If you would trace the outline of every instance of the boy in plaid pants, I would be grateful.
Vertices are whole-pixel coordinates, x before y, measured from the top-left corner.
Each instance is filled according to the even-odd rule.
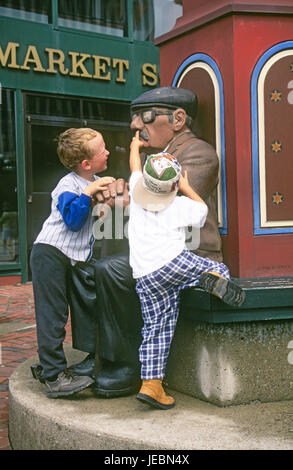
[[[139,150],[142,145],[137,132],[131,144],[130,157],[130,193],[131,197],[128,233],[130,250],[130,264],[133,270],[133,276],[136,280],[136,290],[139,295],[144,323],[142,331],[143,340],[139,352],[141,367],[142,386],[137,396],[139,400],[159,409],[170,409],[176,404],[173,397],[167,396],[162,386],[168,356],[175,329],[179,311],[179,294],[181,289],[199,286],[217,296],[230,305],[239,306],[244,302],[245,296],[241,288],[230,280],[229,270],[225,264],[206,258],[202,258],[187,250],[185,246],[185,227],[192,225],[199,229],[204,225],[207,214],[207,206],[197,193],[189,186],[187,173],[182,177],[179,163],[170,155],[163,152],[156,155],[150,155],[147,159],[142,172]],[[177,197],[177,190],[181,191],[185,196]]]

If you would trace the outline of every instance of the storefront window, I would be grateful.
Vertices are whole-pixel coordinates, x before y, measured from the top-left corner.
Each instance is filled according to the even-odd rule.
[[[13,91],[5,89],[0,90],[1,94],[0,109],[0,265],[17,262],[19,257],[18,246],[18,229],[17,194],[16,157],[15,126],[14,99],[14,95]]]
[[[127,4],[126,0],[89,0],[85,1],[81,0],[59,0],[58,5],[59,25],[83,30],[84,31],[91,31],[120,37],[127,36]]]
[[[34,95],[26,95],[26,109],[28,114],[36,116],[51,116],[69,118],[81,120],[83,119],[124,122],[129,123],[129,104],[101,100],[85,99],[65,97],[54,97],[53,100],[50,96]]]
[[[50,1],[48,0],[1,0],[0,7],[0,15],[5,16],[44,23],[48,23],[48,12]]]
[[[85,119],[96,120],[109,121],[124,122],[129,123],[129,106],[122,103],[117,103],[106,101],[98,100],[100,101],[88,100],[83,100],[83,116]]]
[[[134,39],[145,41],[153,41],[158,37],[170,31],[175,26],[176,20],[179,17],[183,15],[182,0],[133,0],[133,23]]]
[[[54,99],[46,96],[42,96],[28,95],[26,99],[26,105],[27,113],[29,114],[47,116],[60,116],[68,118],[74,118],[78,119],[80,116],[80,101],[77,97],[76,99],[68,97],[54,97]]]

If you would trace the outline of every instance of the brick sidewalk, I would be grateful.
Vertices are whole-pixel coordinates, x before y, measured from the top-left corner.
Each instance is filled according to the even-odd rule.
[[[18,365],[37,353],[36,329],[35,325],[34,302],[31,283],[14,285],[0,286],[0,450],[11,450],[8,438],[9,404],[8,379]],[[70,324],[67,325],[66,342],[71,342],[71,335]]]

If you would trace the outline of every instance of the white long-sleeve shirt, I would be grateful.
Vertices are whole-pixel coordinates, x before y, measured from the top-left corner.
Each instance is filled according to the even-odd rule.
[[[185,229],[189,226],[198,227],[198,231],[204,225],[207,214],[207,206],[200,202],[194,201],[184,196],[176,196],[170,205],[162,211],[158,212],[147,211],[133,201],[131,194],[134,187],[137,181],[142,175],[141,171],[137,171],[132,174],[129,182],[130,188],[130,203],[128,232],[130,252],[130,264],[133,270],[133,277],[138,278],[150,273],[160,268],[169,262],[181,253],[186,248],[185,239]]]

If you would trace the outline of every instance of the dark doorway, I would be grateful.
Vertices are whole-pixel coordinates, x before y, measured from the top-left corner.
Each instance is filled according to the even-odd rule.
[[[35,113],[26,115],[26,179],[27,221],[27,249],[28,261],[33,243],[41,229],[44,222],[51,212],[51,193],[59,181],[68,171],[59,161],[56,149],[57,145],[56,139],[59,134],[71,127],[90,127],[102,133],[106,146],[110,153],[107,171],[100,175],[110,175],[116,178],[121,177],[127,179],[129,175],[128,162],[128,157],[130,138],[129,122],[125,122],[129,112],[119,113],[125,120],[121,122],[110,121],[111,113],[111,104],[108,108],[107,120],[103,120],[100,115],[96,119],[83,119],[83,100],[64,100],[64,105],[59,106],[59,112],[66,116],[59,116],[45,115],[50,110],[57,114],[56,109],[52,109],[52,105],[56,107],[56,98],[43,98],[47,100],[54,100],[55,104],[48,102],[45,110],[43,105],[38,107],[38,113],[32,105],[34,99],[30,94],[29,106]],[[68,117],[69,101],[74,101],[74,112],[76,118],[77,102],[81,117],[77,119]],[[113,112],[114,120],[117,115],[117,109],[113,104]],[[88,106],[88,99],[84,106],[85,110]],[[98,104],[93,101],[94,107]],[[67,112],[64,112],[65,103]],[[124,107],[129,108],[125,103]]]

